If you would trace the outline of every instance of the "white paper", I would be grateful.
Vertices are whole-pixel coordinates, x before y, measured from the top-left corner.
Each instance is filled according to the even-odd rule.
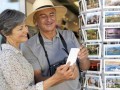
[[[79,50],[81,49],[77,48],[71,48],[69,55],[67,59],[67,62],[66,63],[70,62],[70,65],[72,65],[76,62]]]

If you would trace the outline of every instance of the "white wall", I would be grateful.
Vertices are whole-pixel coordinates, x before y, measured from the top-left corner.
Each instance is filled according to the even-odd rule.
[[[27,16],[33,11],[32,6],[32,4],[30,2],[26,1],[26,10]]]
[[[3,10],[8,9],[13,9],[21,11],[24,13],[25,13],[25,0],[16,0],[16,2],[10,2],[10,0],[0,0],[0,14]]]

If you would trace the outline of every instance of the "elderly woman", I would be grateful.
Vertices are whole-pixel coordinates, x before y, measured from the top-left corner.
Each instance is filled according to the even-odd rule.
[[[67,65],[63,65],[58,68],[57,69],[56,73],[50,78],[42,82],[38,82],[35,86],[34,81],[34,72],[32,66],[28,62],[23,56],[21,51],[20,50],[20,43],[25,42],[28,38],[27,39],[28,28],[25,24],[24,19],[25,21],[25,15],[21,12],[14,10],[6,9],[8,10],[3,11],[0,15],[0,31],[4,37],[4,38],[6,41],[6,43],[2,44],[1,47],[2,51],[0,55],[0,90],[45,90],[54,85],[55,84],[59,83],[70,78],[69,76],[72,75],[72,72],[68,70],[69,66],[69,64]]]

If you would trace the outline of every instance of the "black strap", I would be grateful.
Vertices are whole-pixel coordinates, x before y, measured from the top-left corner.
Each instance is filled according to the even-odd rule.
[[[48,66],[49,64],[49,70],[51,65],[50,64],[50,63],[47,52],[45,48],[43,39],[39,31],[38,35],[40,44],[41,44],[44,50],[46,58],[47,58]],[[63,50],[69,55],[66,42],[65,41],[62,35],[59,33],[59,35],[61,39],[61,41],[64,47]],[[51,73],[50,74],[51,76]]]
[[[62,43],[64,47],[65,48],[61,48],[66,52],[69,56],[69,54],[68,50],[67,45],[62,35],[59,33],[59,35],[61,39]]]
[[[46,56],[49,67],[50,67],[50,63],[47,52],[44,46],[44,42],[42,37],[40,33],[38,33],[39,41],[43,48],[45,53],[45,57]]]
[[[69,56],[69,54],[66,42],[65,41],[61,34],[59,32],[59,35],[61,39],[62,43],[64,47],[63,49]],[[79,59],[77,58],[76,62],[78,67],[79,73],[80,74],[81,74],[80,65]],[[80,77],[79,80],[80,82]]]
[[[43,8],[50,7],[54,7],[51,5],[46,5],[42,6],[36,9],[37,10]]]
[[[49,70],[50,68],[50,63],[47,52],[45,48],[43,39],[39,31],[38,35],[40,44],[41,44],[44,50],[46,58],[47,58],[48,66],[49,64]],[[68,50],[67,45],[62,35],[59,33],[60,38],[62,43],[64,47],[63,49],[69,56],[69,54]],[[77,58],[77,63],[79,70],[79,74],[81,72],[80,67],[79,60]],[[51,73],[50,74],[51,76]]]

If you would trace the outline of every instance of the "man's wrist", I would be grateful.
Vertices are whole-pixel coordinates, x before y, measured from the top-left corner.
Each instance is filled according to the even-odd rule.
[[[54,82],[55,83],[59,83],[60,82],[64,80],[62,78],[58,78],[57,75],[54,74],[52,77],[52,78]]]
[[[84,63],[90,60],[88,59],[90,58],[86,58],[82,59],[79,59],[80,64],[81,63]]]

